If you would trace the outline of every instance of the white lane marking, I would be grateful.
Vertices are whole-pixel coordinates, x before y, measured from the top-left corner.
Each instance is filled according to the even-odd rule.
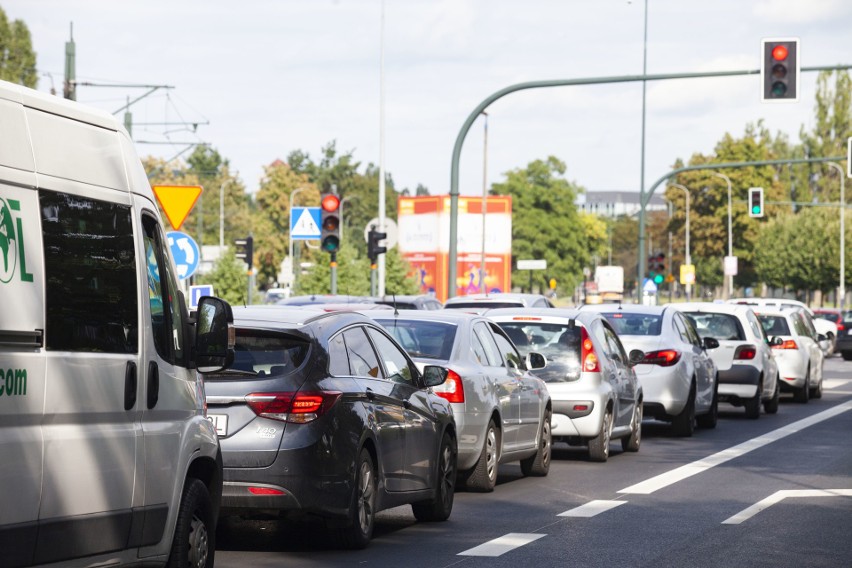
[[[599,514],[607,511],[626,503],[626,501],[600,500],[594,500],[585,504],[559,514],[556,516],[565,517],[581,517],[586,518],[593,517]]]
[[[473,548],[462,552],[457,555],[472,556],[497,557],[510,551],[530,543],[547,535],[544,534],[519,533],[510,533],[501,537],[492,540]]]
[[[737,525],[749,519],[758,513],[779,502],[786,498],[801,497],[824,497],[841,496],[852,497],[852,489],[832,489],[828,490],[781,490],[725,520],[721,524]]]
[[[852,379],[823,379],[823,389],[834,389],[839,387],[848,385],[852,380]]]
[[[617,492],[625,494],[649,494],[731,460],[795,433],[813,425],[831,418],[852,409],[852,401],[848,401],[834,407],[745,442],[704,458],[656,476]]]

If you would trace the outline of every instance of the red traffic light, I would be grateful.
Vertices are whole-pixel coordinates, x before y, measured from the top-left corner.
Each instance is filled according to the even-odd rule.
[[[322,210],[329,212],[333,212],[338,210],[340,205],[340,199],[337,195],[333,194],[326,194],[322,199],[321,204]]]
[[[788,55],[788,48],[784,45],[778,45],[773,48],[772,53],[772,57],[777,61],[783,61],[787,59]]]

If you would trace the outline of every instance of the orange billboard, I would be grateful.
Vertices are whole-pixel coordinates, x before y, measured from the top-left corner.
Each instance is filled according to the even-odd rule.
[[[455,295],[464,295],[483,292],[511,291],[511,196],[495,196],[487,198],[483,233],[483,197],[460,196],[457,241],[457,273]],[[423,294],[434,294],[441,302],[448,298],[447,284],[449,255],[450,196],[421,196],[417,197],[399,197],[398,204],[399,250],[411,265]],[[485,243],[485,271],[482,270],[483,235]]]

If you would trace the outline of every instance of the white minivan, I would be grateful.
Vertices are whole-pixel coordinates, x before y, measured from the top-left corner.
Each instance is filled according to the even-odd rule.
[[[195,372],[221,369],[233,359],[233,319],[228,304],[216,298],[202,298],[194,320],[187,312],[150,184],[126,132],[111,115],[0,80],[0,457],[0,565],[18,567],[57,563],[69,566],[144,564],[211,566],[222,479],[221,459],[216,432],[205,416],[203,386]]]

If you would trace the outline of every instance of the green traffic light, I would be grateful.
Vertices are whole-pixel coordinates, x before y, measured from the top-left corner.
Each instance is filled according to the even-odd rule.
[[[756,205],[752,206],[752,213],[755,214],[759,214],[760,212],[760,206]]]
[[[654,275],[653,280],[655,284],[659,284],[663,283],[664,279],[663,275],[661,274],[658,274]]]

